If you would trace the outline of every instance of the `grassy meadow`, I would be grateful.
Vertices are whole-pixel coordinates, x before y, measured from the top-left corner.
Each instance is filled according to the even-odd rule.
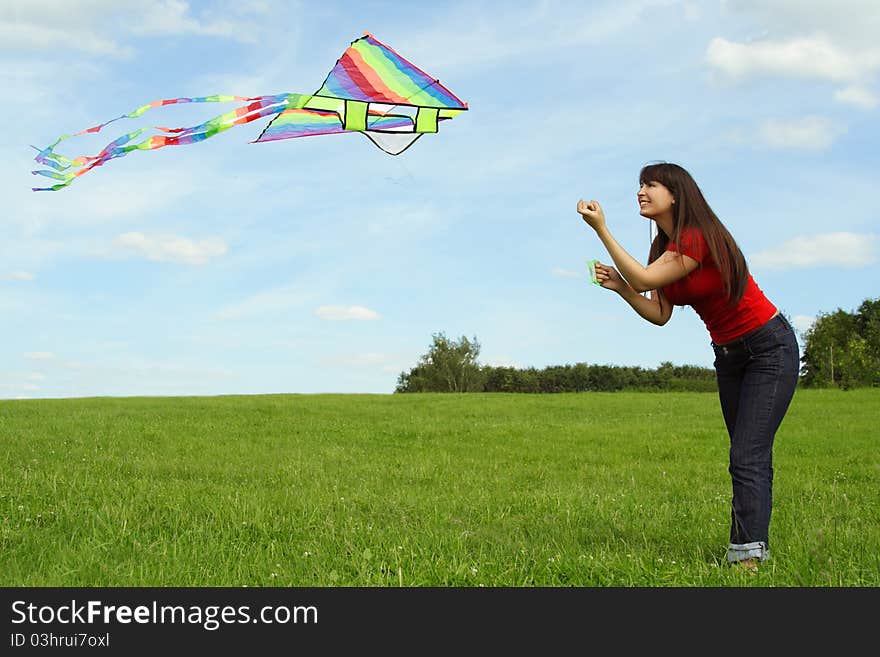
[[[880,390],[800,390],[776,438],[771,559],[754,575],[726,565],[730,500],[728,442],[717,398],[714,393],[673,393],[314,395],[28,400],[0,401],[0,586],[440,586],[444,587],[619,586],[880,586]]]

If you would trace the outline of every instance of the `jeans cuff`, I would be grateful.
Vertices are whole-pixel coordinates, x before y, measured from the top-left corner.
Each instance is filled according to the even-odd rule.
[[[751,543],[739,544],[730,543],[728,547],[727,558],[728,562],[736,562],[751,558],[756,558],[760,561],[766,561],[769,557],[769,551],[765,542],[752,542]]]

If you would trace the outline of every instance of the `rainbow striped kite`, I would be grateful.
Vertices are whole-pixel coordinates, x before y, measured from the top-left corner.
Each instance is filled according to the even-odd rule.
[[[467,105],[440,83],[371,35],[367,34],[351,43],[317,91],[312,95],[289,93],[254,97],[222,95],[158,100],[92,128],[62,136],[37,154],[35,161],[51,168],[31,172],[61,181],[48,187],[33,188],[34,191],[54,191],[67,187],[77,178],[98,166],[136,150],[150,150],[202,141],[230,128],[267,117],[273,117],[255,142],[265,142],[307,136],[358,132],[367,136],[382,150],[392,155],[399,155],[424,134],[438,132],[439,123],[467,110]],[[245,104],[190,128],[169,128],[156,126],[137,129],[114,140],[95,156],[64,157],[54,151],[64,139],[97,132],[117,120],[136,118],[153,108],[176,103],[237,102]]]

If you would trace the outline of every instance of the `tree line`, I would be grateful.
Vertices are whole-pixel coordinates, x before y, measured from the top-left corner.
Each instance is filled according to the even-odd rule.
[[[476,337],[469,339],[463,336],[457,340],[450,339],[442,332],[433,335],[430,348],[415,367],[399,375],[395,392],[504,392],[537,393],[583,392],[634,390],[667,391],[717,391],[714,369],[690,365],[677,366],[664,361],[657,369],[648,369],[636,366],[616,366],[581,363],[549,366],[541,369],[482,365],[478,362],[480,344]]]
[[[440,332],[434,334],[429,349],[410,370],[399,373],[395,392],[499,392],[544,393],[607,391],[693,391],[712,392],[717,390],[714,368],[691,365],[675,365],[667,360],[654,369],[649,368],[582,363],[523,368],[483,365],[478,360],[481,346],[476,337],[453,339]],[[822,313],[804,334],[799,385],[806,387],[839,387],[844,389],[880,385],[880,299],[867,299],[852,313],[839,309],[831,313]]]

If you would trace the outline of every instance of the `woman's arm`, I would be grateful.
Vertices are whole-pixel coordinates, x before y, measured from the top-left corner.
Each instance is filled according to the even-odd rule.
[[[585,202],[580,200],[577,207],[585,222],[594,229],[623,277],[636,293],[660,288],[686,276],[699,266],[699,262],[688,256],[668,251],[647,267],[643,266],[622,247],[613,236],[607,226],[602,208],[596,201]]]
[[[596,280],[605,288],[615,291],[642,317],[648,321],[659,326],[665,325],[671,317],[673,306],[659,289],[651,291],[651,297],[647,298],[632,288],[612,266],[596,263]]]

